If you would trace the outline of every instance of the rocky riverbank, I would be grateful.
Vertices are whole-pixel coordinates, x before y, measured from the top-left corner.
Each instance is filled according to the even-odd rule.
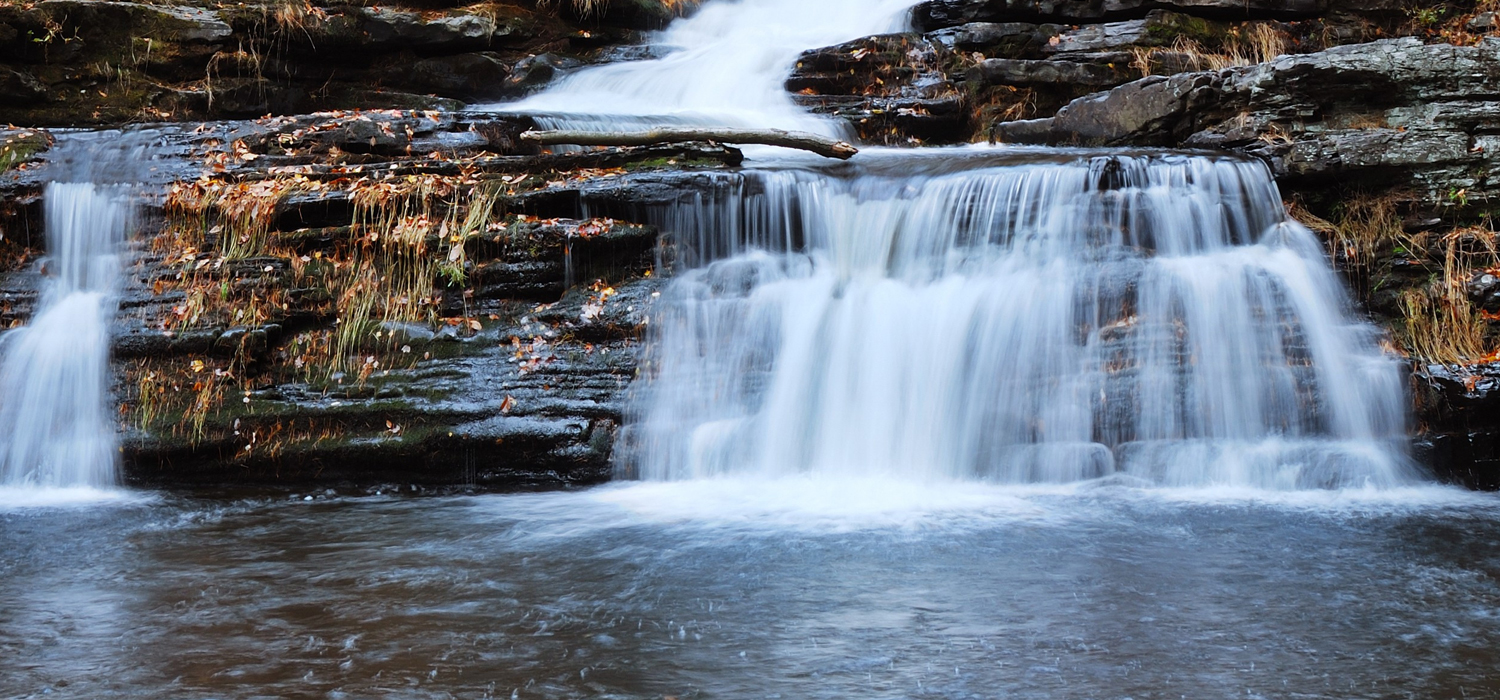
[[[505,488],[604,480],[664,256],[647,205],[691,195],[699,172],[733,169],[739,152],[716,145],[672,145],[549,155],[518,142],[527,120],[463,113],[460,102],[516,97],[575,65],[627,56],[640,30],[662,25],[689,3],[620,0],[590,14],[533,3],[170,5],[49,0],[0,8],[0,47],[0,119],[27,126],[0,132],[1,323],[28,318],[38,273],[39,165],[54,137],[38,127],[174,120],[153,132],[174,163],[144,220],[120,314],[115,359],[129,478],[142,483],[414,483]],[[1467,2],[1422,7],[1334,0],[1074,2],[935,0],[913,10],[914,30],[807,52],[787,80],[795,100],[812,110],[844,118],[866,142],[897,145],[993,142],[1189,148],[1236,152],[1269,164],[1293,213],[1322,235],[1365,312],[1387,330],[1391,350],[1410,358],[1419,456],[1446,478],[1486,489],[1500,487],[1500,364],[1500,258],[1493,229],[1500,50],[1494,8]]]

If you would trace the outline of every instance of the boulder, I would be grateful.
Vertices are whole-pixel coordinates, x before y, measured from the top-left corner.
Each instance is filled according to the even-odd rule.
[[[786,84],[798,104],[815,112],[843,118],[853,126],[862,140],[872,143],[903,144],[916,140],[944,144],[962,137],[968,122],[963,95],[948,73],[955,62],[953,47],[963,42],[950,36],[948,43],[913,34],[893,34],[868,37],[803,53]]]
[[[509,75],[503,84],[502,94],[519,96],[543,87],[567,71],[583,65],[577,60],[548,53],[528,57],[515,64],[510,70]]]
[[[508,93],[507,79],[511,76],[511,68],[494,53],[483,52],[434,57],[400,65],[391,65],[385,73],[387,83],[405,88],[470,101],[500,98]]]

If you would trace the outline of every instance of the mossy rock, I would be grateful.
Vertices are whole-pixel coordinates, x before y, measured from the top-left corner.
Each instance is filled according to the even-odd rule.
[[[106,61],[120,65],[170,64],[185,61],[196,63],[208,59],[231,34],[231,29],[215,12],[205,9],[123,2],[90,2],[82,0],[46,0],[39,3],[25,5],[9,4],[0,5],[0,59],[30,63],[44,63],[84,61]],[[150,38],[149,56],[145,43]]]
[[[1170,46],[1180,39],[1193,41],[1206,48],[1217,48],[1225,44],[1231,36],[1230,26],[1225,23],[1179,13],[1158,10],[1149,14],[1146,20],[1147,45],[1158,46]]]
[[[44,131],[24,129],[0,129],[0,172],[8,170],[22,163],[28,162],[52,146],[53,140],[50,134]]]

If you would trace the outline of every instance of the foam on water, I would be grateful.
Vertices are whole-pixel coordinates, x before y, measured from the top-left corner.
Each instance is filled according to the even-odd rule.
[[[40,508],[61,508],[94,506],[104,504],[135,504],[145,502],[146,496],[138,493],[112,488],[101,488],[86,486],[61,487],[21,486],[0,486],[0,512]]]
[[[1026,526],[1068,531],[1136,517],[1143,513],[1202,509],[1298,513],[1323,518],[1360,520],[1436,513],[1489,520],[1500,517],[1500,501],[1492,495],[1436,484],[1380,488],[1311,489],[1284,491],[1238,486],[1162,487],[1124,474],[1064,484],[1001,484],[954,481],[916,482],[903,478],[808,475],[765,478],[713,478],[668,482],[619,482],[582,492],[484,496],[467,500],[477,512],[486,513],[513,538],[562,541],[594,538],[608,531],[675,532],[675,547],[720,546],[722,534],[775,537],[779,532],[818,535],[860,532],[929,535]]]

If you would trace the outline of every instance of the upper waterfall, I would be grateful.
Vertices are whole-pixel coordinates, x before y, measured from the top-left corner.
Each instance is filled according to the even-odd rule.
[[[535,114],[544,126],[601,130],[679,124],[798,130],[844,138],[841,123],[808,114],[795,105],[783,85],[801,52],[872,34],[905,30],[913,0],[742,0],[705,3],[695,14],[649,36],[652,59],[603,64],[578,71],[543,92],[519,102],[487,105],[478,108]]]

